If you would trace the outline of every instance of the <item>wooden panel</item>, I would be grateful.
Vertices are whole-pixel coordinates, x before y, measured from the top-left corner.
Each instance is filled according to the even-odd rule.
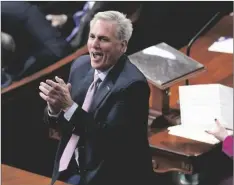
[[[162,90],[157,87],[148,81],[148,82],[150,89],[150,94],[149,105],[150,109],[157,110],[155,111],[163,112],[163,108],[167,108],[168,110],[169,106],[169,99],[167,95],[166,96],[167,90]],[[167,105],[168,103],[168,107]]]
[[[149,141],[151,148],[156,148],[165,151],[173,153],[180,155],[189,157],[194,156],[198,156],[212,149],[215,146],[209,144],[196,141],[180,137],[168,134],[168,131],[166,130],[161,132],[160,132],[149,137]]]
[[[191,174],[194,172],[194,168],[191,160],[188,159],[183,156],[176,156],[170,153],[164,153],[160,151],[156,152],[158,153],[154,152],[155,153],[151,152],[154,154],[152,157],[153,171],[159,173],[163,173],[171,171],[179,171],[187,174]]]
[[[221,159],[220,156],[221,153],[220,144],[212,145],[184,138],[168,134],[168,130],[165,130],[160,132],[153,134],[149,137],[149,142],[151,149],[152,156],[153,170],[158,173],[163,173],[171,171],[177,171],[182,172],[188,174],[200,173],[204,168],[206,166],[210,163],[214,163],[217,159]]]
[[[20,169],[2,164],[1,167],[2,172],[2,176],[1,181],[2,181],[2,185],[46,185],[50,184],[51,179],[47,177],[38,175],[30,172],[25,171]],[[54,184],[57,185],[67,185],[69,184],[59,181],[58,181]]]

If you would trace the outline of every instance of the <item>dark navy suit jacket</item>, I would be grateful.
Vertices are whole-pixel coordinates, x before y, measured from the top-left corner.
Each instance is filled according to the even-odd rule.
[[[46,116],[47,121],[54,124],[60,124],[62,133],[62,138],[59,145],[56,157],[52,183],[58,178],[58,164],[62,153],[72,133],[72,128],[76,127],[73,132],[81,137],[78,144],[79,156],[79,164],[81,179],[80,184],[85,185],[132,185],[141,184],[147,185],[151,183],[152,167],[152,162],[147,134],[147,125],[149,104],[148,106],[150,91],[147,81],[143,74],[131,63],[126,55],[121,56],[117,64],[111,70],[105,79],[101,84],[95,95],[95,98],[91,106],[91,110],[87,113],[81,108],[88,88],[93,81],[94,71],[90,63],[90,57],[86,55],[79,58],[72,64],[69,80],[72,86],[72,98],[79,106],[68,123],[62,113],[57,121]]]

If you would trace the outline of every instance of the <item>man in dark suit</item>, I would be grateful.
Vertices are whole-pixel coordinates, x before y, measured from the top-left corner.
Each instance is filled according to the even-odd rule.
[[[147,134],[148,106],[150,90],[146,79],[142,73],[131,63],[125,53],[127,48],[127,44],[132,34],[132,22],[121,13],[114,11],[101,12],[96,14],[90,24],[90,30],[88,44],[89,55],[83,56],[77,59],[72,65],[68,83],[67,84],[60,78],[56,77],[55,81],[49,80],[40,83],[40,95],[48,104],[45,114],[46,122],[61,128],[62,137],[57,151],[52,180],[52,185],[58,177],[60,172],[68,168],[73,164],[70,162],[69,166],[61,169],[62,164],[61,162],[73,138],[76,142],[72,151],[73,157],[71,160],[76,161],[77,167],[76,173],[80,175],[79,185],[137,185],[135,184],[147,185],[151,183],[151,178],[153,173],[151,157]],[[91,91],[94,93],[91,103],[88,103],[89,96]],[[96,85],[96,92],[92,90]],[[91,104],[87,111],[87,104]],[[96,77],[100,83],[96,83]]]

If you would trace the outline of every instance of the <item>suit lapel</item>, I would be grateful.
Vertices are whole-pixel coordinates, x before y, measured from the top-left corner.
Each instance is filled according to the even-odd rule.
[[[106,96],[110,93],[112,88],[113,88],[113,83],[111,79],[107,76],[103,82],[102,82],[100,86],[96,92],[95,96],[90,109],[91,113],[94,110],[98,109],[97,108]]]
[[[93,80],[94,76],[94,70],[92,67],[88,72],[86,76],[81,81],[78,86],[80,87],[76,87],[75,91],[72,93],[74,94],[73,97],[75,98],[73,98],[75,102],[76,102],[80,105],[84,104],[83,103],[88,89]]]

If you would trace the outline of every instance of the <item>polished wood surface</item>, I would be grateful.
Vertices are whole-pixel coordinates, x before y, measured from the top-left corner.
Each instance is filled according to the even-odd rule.
[[[168,130],[167,129],[165,130],[160,132],[149,137],[149,141],[150,145],[152,148],[156,148],[167,152],[176,153],[176,154],[188,157],[196,157],[201,155],[207,152],[216,146],[214,145],[204,143],[193,140],[180,137],[174,135],[168,134]]]
[[[149,138],[149,143],[151,148],[153,159],[153,167],[155,172],[159,172],[161,173],[171,171],[178,171],[189,174],[192,174],[198,171],[201,167],[196,164],[199,161],[204,160],[203,155],[209,155],[213,154],[213,148],[217,153],[216,147],[217,149],[218,145],[212,145],[180,137],[168,134],[168,130],[166,129],[163,131],[161,131],[156,134],[152,134]]]
[[[149,135],[149,140],[152,152],[154,171],[157,172],[161,172],[178,171],[189,174],[198,173],[203,169],[205,164],[211,164],[218,160],[214,157],[221,153],[220,145],[212,145],[176,136],[169,135],[167,130],[154,132],[152,128]],[[196,84],[219,83],[233,87],[233,54],[230,54],[208,51],[208,47],[221,36],[229,36],[233,37],[232,26],[233,28],[233,17],[229,16],[226,16],[219,21],[208,33],[201,37],[196,41],[191,49],[191,57],[203,64],[204,64],[207,70],[206,72],[190,80],[190,84]],[[179,83],[171,88],[170,105],[172,107],[179,108],[177,101],[179,97],[178,94],[178,85],[184,85],[184,83]],[[165,120],[159,120],[154,123],[155,128],[159,125],[163,125]],[[182,48],[181,51],[186,52],[186,48]],[[169,125],[165,121],[165,125]]]
[[[199,84],[218,83],[232,87],[233,87],[233,54],[230,54],[215,52],[208,51],[208,49],[216,40],[222,36],[227,37],[233,37],[233,16],[228,16],[223,17],[214,27],[203,36],[200,37],[193,45],[191,49],[191,57],[201,63],[206,67],[207,71],[204,73],[190,80],[190,84]],[[179,83],[171,87],[170,106],[173,107],[178,107],[177,102],[179,98],[178,89],[179,86],[185,83]],[[181,49],[182,52],[186,53],[187,46]]]
[[[43,176],[39,175],[13,167],[6,165],[2,164],[1,166],[2,176],[2,180],[1,178],[2,185],[49,185],[51,180],[50,178]],[[57,185],[69,185],[69,184],[59,181],[58,181],[54,184]]]

